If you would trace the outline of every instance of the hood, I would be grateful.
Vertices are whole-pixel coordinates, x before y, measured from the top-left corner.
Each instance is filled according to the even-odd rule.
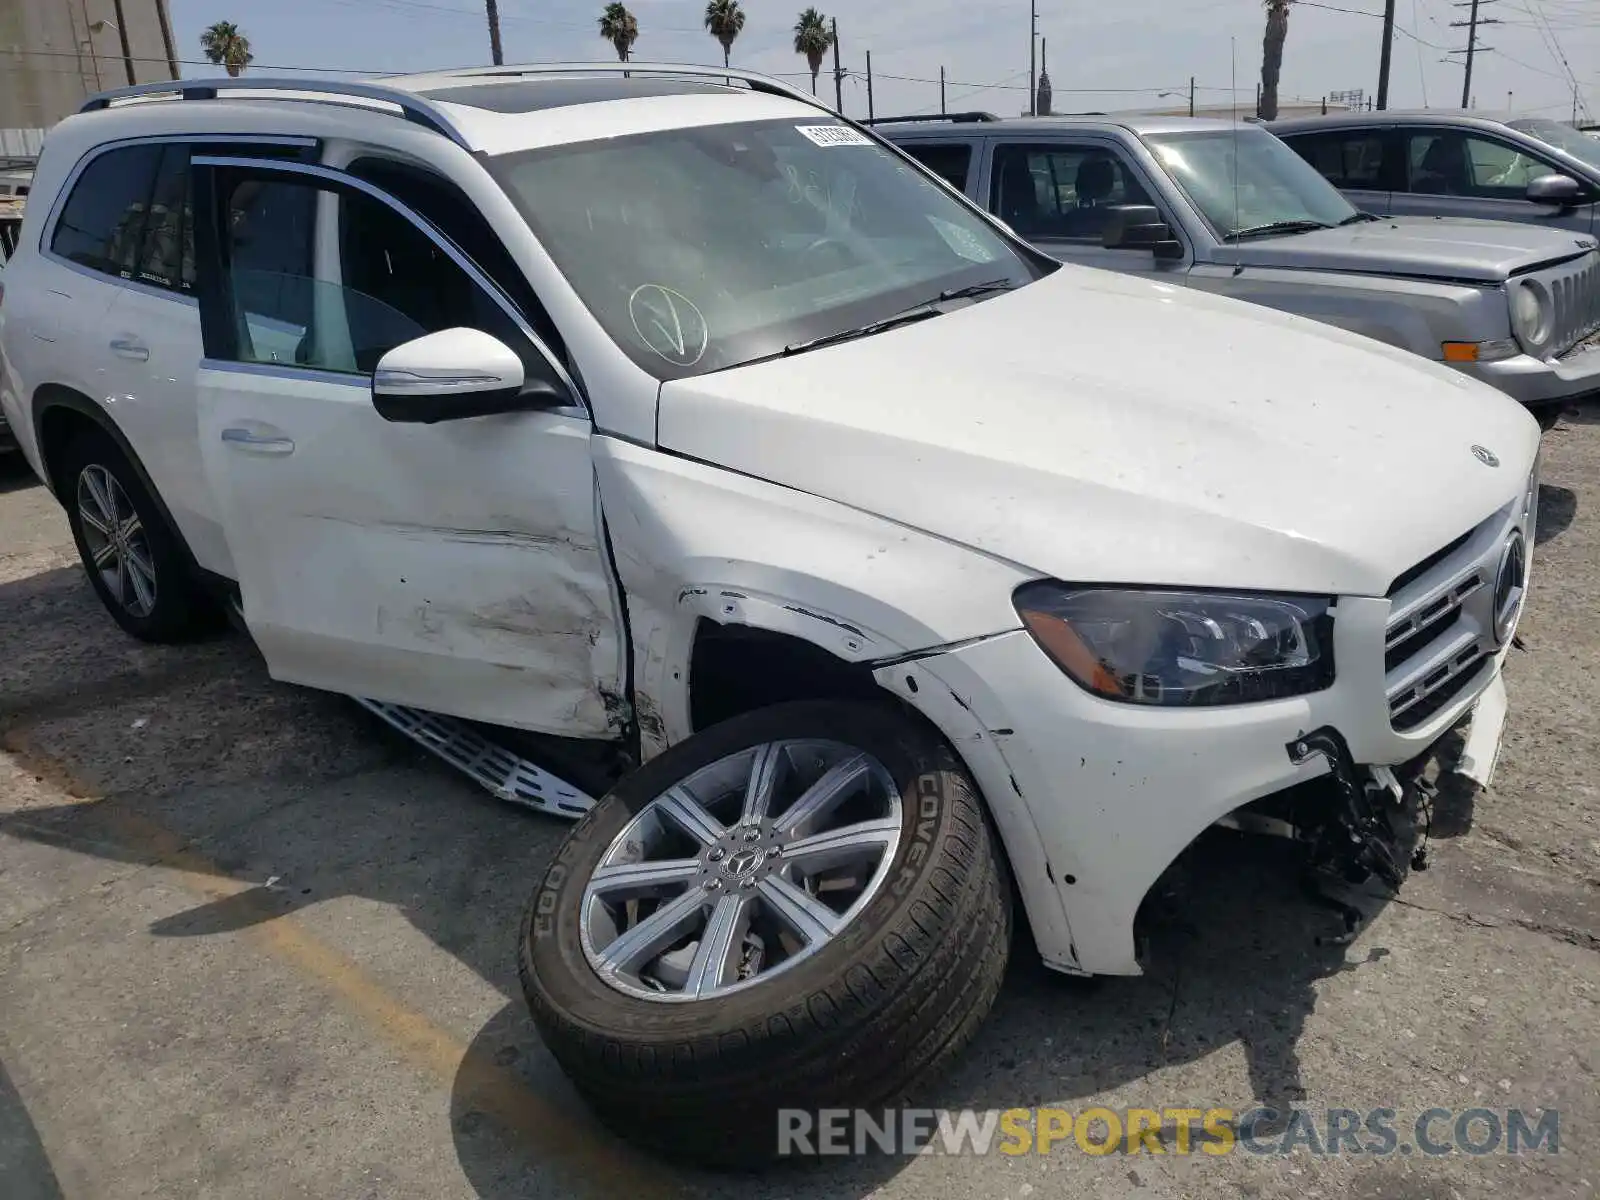
[[[1554,264],[1594,250],[1597,241],[1592,236],[1517,223],[1459,218],[1392,217],[1333,229],[1256,239],[1218,249],[1216,260],[1228,264],[1400,275],[1498,284],[1523,271]]]
[[[832,500],[1064,580],[1383,595],[1396,576],[1523,494],[1538,448],[1539,426],[1521,406],[1488,385],[1371,340],[1275,310],[1112,272],[1065,266],[1032,285],[911,326],[782,359],[663,384],[658,437],[661,448]],[[1498,455],[1499,467],[1487,467],[1472,453],[1475,444]]]

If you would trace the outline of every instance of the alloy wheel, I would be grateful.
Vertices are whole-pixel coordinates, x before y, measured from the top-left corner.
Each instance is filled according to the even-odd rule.
[[[97,572],[107,592],[133,617],[148,617],[157,602],[157,579],[154,560],[144,527],[134,507],[114,475],[104,466],[90,464],[80,471],[77,488],[77,510],[91,569]]]
[[[677,1002],[716,998],[752,986],[796,965],[833,942],[882,888],[901,839],[903,815],[899,789],[887,769],[871,755],[838,741],[795,740],[764,743],[719,759],[676,784],[644,806],[613,840],[587,882],[580,911],[582,949],[591,968],[611,987],[640,999]]]

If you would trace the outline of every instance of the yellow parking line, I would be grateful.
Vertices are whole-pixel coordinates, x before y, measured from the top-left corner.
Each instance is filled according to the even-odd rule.
[[[346,957],[289,917],[261,904],[254,915],[260,918],[243,932],[259,946],[332,992],[355,1015],[397,1049],[409,1062],[451,1086],[459,1078],[470,1104],[522,1138],[525,1147],[536,1156],[566,1168],[585,1190],[604,1197],[627,1196],[643,1200],[677,1194],[665,1181],[663,1169],[648,1169],[622,1148],[597,1135],[594,1128],[531,1090],[517,1077],[466,1046],[423,1015],[406,1007]],[[130,846],[173,874],[186,889],[212,901],[237,897],[258,888],[229,876],[169,828],[110,803],[105,811],[109,823]],[[9,731],[4,748],[24,760],[34,774],[44,776],[80,802],[94,802],[99,797],[53,757],[39,754],[18,731]]]

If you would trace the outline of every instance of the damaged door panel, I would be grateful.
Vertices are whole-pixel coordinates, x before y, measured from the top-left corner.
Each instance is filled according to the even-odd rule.
[[[603,699],[623,691],[621,624],[599,531],[587,418],[559,413],[526,413],[431,425],[393,425],[375,413],[366,379],[343,381],[209,363],[200,372],[200,437],[206,470],[220,503],[239,578],[245,618],[274,678],[483,721],[566,736],[614,737],[621,717]]]

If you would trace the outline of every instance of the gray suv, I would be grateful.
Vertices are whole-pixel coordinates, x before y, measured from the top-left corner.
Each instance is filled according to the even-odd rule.
[[[1286,119],[1268,127],[1342,191],[1354,205],[1374,213],[1478,218],[1513,221],[1600,235],[1600,141],[1570,126],[1546,118],[1468,113],[1387,111]]]
[[[1003,119],[972,113],[930,118],[878,120],[875,130],[1057,259],[1219,293],[1332,324],[1449,365],[1501,389],[1533,410],[1547,428],[1572,401],[1600,394],[1600,253],[1592,236],[1497,222],[1378,217],[1356,209],[1323,177],[1260,124],[1149,116]]]

